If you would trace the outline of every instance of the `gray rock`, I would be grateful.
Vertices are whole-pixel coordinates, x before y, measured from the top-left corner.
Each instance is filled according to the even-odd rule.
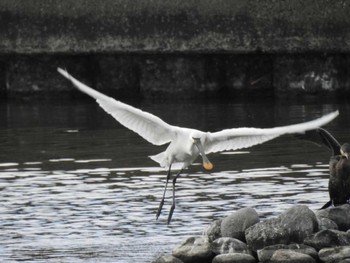
[[[322,230],[304,239],[304,244],[311,246],[319,250],[323,248],[339,246],[346,246],[350,245],[350,235],[349,233],[336,230]]]
[[[275,251],[275,252],[272,256],[270,262],[271,263],[316,263],[316,262],[311,256],[301,253],[296,252],[292,250],[288,250],[282,249],[280,250]]]
[[[318,254],[315,248],[302,244],[291,244],[287,245],[283,244],[278,244],[276,245],[268,246],[262,249],[257,251],[259,261],[262,262],[269,262],[272,256],[276,251],[281,249],[290,250],[300,253],[309,255],[315,259],[317,259],[318,255]]]
[[[178,247],[173,250],[172,255],[177,258],[181,259],[184,263],[199,262],[203,263],[210,262],[214,258],[214,254],[212,252],[210,248],[210,244],[208,238],[200,237],[190,237]]]
[[[332,220],[328,218],[324,217],[317,217],[318,225],[319,225],[319,229],[318,229],[319,231],[329,229],[338,230],[338,225]]]
[[[213,259],[212,263],[256,263],[256,259],[252,256],[247,254],[237,253],[231,253],[227,254],[224,254],[218,255]]]
[[[236,253],[240,253],[251,254],[251,251],[250,251],[245,243],[237,239],[228,237],[222,237],[212,242],[210,246],[213,253],[218,254]]]
[[[182,263],[184,262],[179,259],[170,255],[159,256],[155,261],[151,262],[154,263]]]
[[[349,221],[350,215],[350,207],[349,203],[344,205],[338,206],[320,210],[316,212],[316,216],[319,218],[327,218],[333,221],[337,224],[339,230],[343,231],[347,231],[350,227],[350,219]]]
[[[224,237],[229,237],[236,238],[240,240],[245,242],[245,230],[251,226],[259,222],[259,217],[257,213],[254,209],[249,207],[250,208],[243,208],[238,210],[222,220],[221,227],[221,236]]]
[[[323,263],[324,262],[345,262],[345,260],[349,260],[350,262],[350,246],[344,246],[340,247],[326,248],[320,250],[319,252],[319,256]]]
[[[209,240],[209,242],[211,242],[221,237],[221,224],[222,220],[215,220],[215,221],[211,223],[207,229],[205,230],[205,234],[206,234]]]
[[[269,219],[251,226],[245,231],[248,247],[254,251],[270,245],[279,244],[302,243],[304,238],[312,234],[318,230],[318,223],[315,215],[306,205],[296,205],[284,212],[276,218]]]

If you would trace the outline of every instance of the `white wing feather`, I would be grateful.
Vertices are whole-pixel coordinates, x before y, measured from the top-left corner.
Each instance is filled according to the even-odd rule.
[[[170,142],[175,134],[178,127],[169,125],[159,118],[151,114],[123,103],[101,93],[91,88],[74,78],[66,71],[58,67],[58,72],[69,80],[81,91],[94,98],[97,102],[106,112],[110,114],[119,122],[126,127],[135,132],[151,143],[157,145],[161,145]]]
[[[205,152],[207,153],[223,151],[228,150],[235,150],[250,147],[268,141],[284,134],[302,133],[308,130],[312,130],[320,127],[326,124],[331,121],[339,115],[339,111],[335,111],[326,115],[322,117],[311,121],[298,124],[272,128],[263,129],[257,128],[238,128],[228,129],[213,133],[207,133],[207,136],[205,144]]]

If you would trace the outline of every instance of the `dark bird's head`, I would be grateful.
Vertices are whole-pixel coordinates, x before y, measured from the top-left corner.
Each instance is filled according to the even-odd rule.
[[[350,144],[348,143],[344,143],[341,147],[340,151],[342,156],[346,157],[348,160],[350,156]]]

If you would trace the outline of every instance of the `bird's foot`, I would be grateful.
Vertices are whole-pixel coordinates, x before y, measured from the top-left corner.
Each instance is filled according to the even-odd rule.
[[[156,219],[157,221],[161,213],[162,208],[164,203],[164,199],[162,199],[159,205],[156,216]]]
[[[170,210],[168,218],[168,224],[170,224],[174,210],[175,210],[175,203],[173,203]]]

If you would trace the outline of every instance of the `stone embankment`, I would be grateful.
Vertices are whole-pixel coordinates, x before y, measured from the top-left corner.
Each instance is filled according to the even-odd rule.
[[[343,263],[350,262],[350,204],[313,212],[306,205],[296,205],[275,217],[264,220],[260,220],[257,212],[252,208],[243,208],[222,219],[214,221],[206,230],[202,236],[190,237],[177,247],[173,249],[172,254],[161,256],[153,262],[156,263],[230,263],[234,262],[245,263],[254,263],[258,262],[271,263],[314,263],[318,262],[331,263]]]
[[[50,0],[25,1],[21,0],[1,0],[0,8],[0,98],[21,98],[34,95],[40,98],[52,97],[57,98],[70,96],[71,88],[56,72],[57,66],[65,68],[75,76],[100,90],[104,89],[118,97],[179,99],[216,97],[234,99],[240,96],[254,96],[258,98],[308,96],[319,100],[320,95],[341,97],[350,94],[350,15],[350,2],[343,0],[334,1],[326,0],[265,1],[245,0],[189,0],[185,1],[157,0],[150,1],[110,0],[99,1],[69,0],[64,1]]]

